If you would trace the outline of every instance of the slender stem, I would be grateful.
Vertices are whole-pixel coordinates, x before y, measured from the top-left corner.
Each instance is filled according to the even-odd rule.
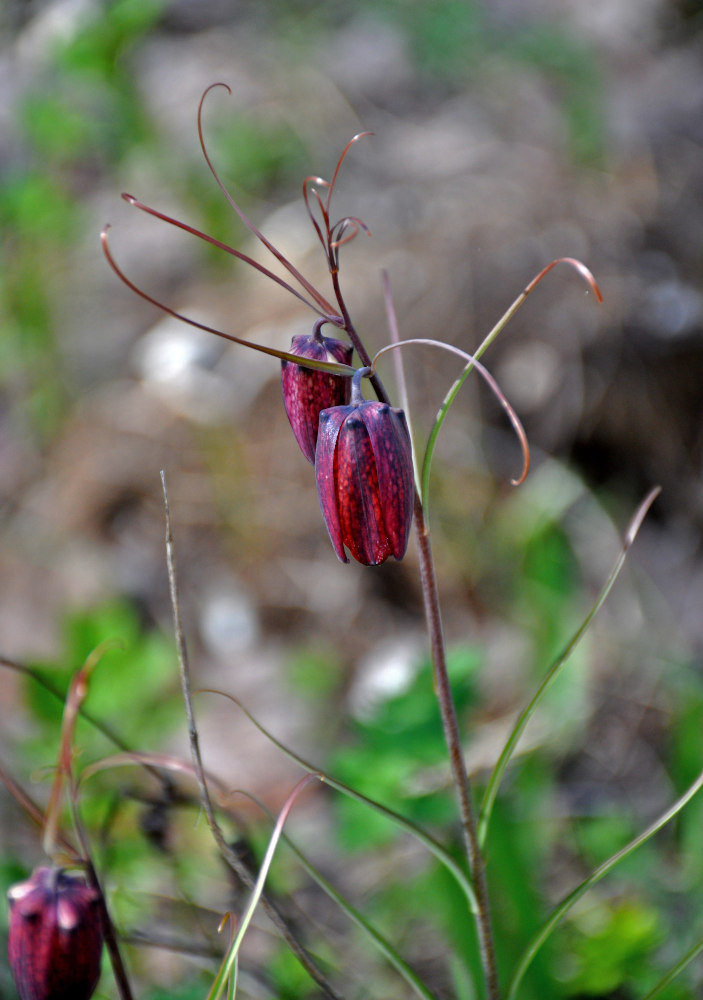
[[[351,319],[342,294],[339,279],[339,272],[333,261],[330,261],[330,271],[335,294],[343,320],[343,328],[349,337],[363,365],[367,367],[372,367],[372,359],[361,340]],[[369,379],[380,402],[390,404],[390,399],[380,378],[375,374]]]
[[[125,966],[122,958],[113,923],[108,908],[104,892],[95,868],[90,856],[86,853],[86,866],[88,881],[98,891],[98,897],[104,941],[107,949],[120,1000],[133,1000],[133,995]]]
[[[488,1000],[500,1000],[489,899],[484,863],[479,843],[477,826],[472,805],[470,784],[464,758],[455,706],[449,681],[438,589],[430,540],[429,525],[426,521],[421,496],[416,488],[414,506],[415,524],[418,542],[421,581],[427,626],[429,635],[436,690],[453,779],[459,804],[462,830],[476,901],[475,912],[480,954]],[[355,329],[342,294],[336,261],[331,254],[329,259],[331,278],[345,329],[364,366],[373,367],[371,359]],[[379,400],[390,404],[390,399],[381,380],[375,374],[370,380]]]
[[[686,953],[653,989],[647,993],[643,1000],[653,1000],[661,994],[687,967],[692,962],[703,952],[703,940],[700,940],[690,949]]]
[[[456,711],[449,681],[440,605],[429,531],[420,498],[416,491],[415,504],[415,522],[418,545],[423,598],[430,641],[436,691],[453,778],[459,804],[463,837],[469,863],[477,905],[476,917],[480,952],[488,1000],[499,1000],[500,994],[497,973],[489,898],[483,857],[481,853],[471,797],[471,789],[464,757]]]

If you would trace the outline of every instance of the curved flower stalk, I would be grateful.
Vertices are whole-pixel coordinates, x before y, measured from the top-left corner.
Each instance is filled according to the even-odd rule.
[[[200,143],[204,158],[215,180],[230,205],[245,226],[288,273],[293,281],[287,281],[253,258],[221,241],[146,204],[128,193],[121,194],[123,199],[140,210],[185,231],[239,259],[283,288],[325,320],[349,333],[353,343],[354,337],[349,331],[350,321],[342,302],[337,309],[302,273],[249,219],[227,189],[219,176],[209,155],[204,139],[202,124],[202,115],[205,98],[214,88],[223,87],[231,94],[229,85],[215,82],[204,91],[198,107],[197,124]],[[348,142],[338,160],[331,183],[313,176],[306,178],[303,187],[304,200],[308,214],[324,249],[335,292],[339,300],[337,277],[339,266],[339,248],[353,239],[360,230],[369,231],[360,219],[346,217],[333,222],[330,213],[331,201],[342,164],[352,146],[361,138],[372,133],[364,132],[356,135]],[[106,227],[103,231],[103,246],[111,266],[122,280],[138,294],[173,315],[173,311],[140,290],[123,275],[107,251]],[[322,226],[315,218],[310,202],[311,192],[319,207],[322,218]],[[326,188],[327,193],[324,201],[314,185]],[[221,336],[227,336],[220,331],[210,330]],[[178,316],[186,322],[193,322],[187,318]]]

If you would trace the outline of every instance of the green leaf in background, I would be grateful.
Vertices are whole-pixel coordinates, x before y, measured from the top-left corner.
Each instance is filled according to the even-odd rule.
[[[608,902],[597,903],[573,915],[568,934],[568,944],[562,951],[564,958],[560,976],[567,985],[570,994],[598,997],[610,995],[642,970],[652,952],[662,938],[662,929],[657,911],[647,905],[633,900],[627,900],[608,905]]]
[[[61,43],[57,48],[56,57],[60,66],[67,71],[94,72],[109,78],[120,72],[120,59],[124,51],[153,27],[165,9],[167,0],[114,0],[104,7],[96,9],[94,14],[87,17],[79,29],[67,43]]]
[[[209,980],[203,976],[201,980],[194,978],[190,981],[166,988],[160,988],[150,989],[142,993],[142,1000],[202,1000],[206,993],[207,988],[206,983],[209,984]]]
[[[454,815],[453,795],[447,792],[448,778],[444,737],[433,691],[431,666],[427,662],[414,676],[405,691],[378,702],[370,714],[356,721],[351,738],[336,750],[328,767],[338,779],[422,824],[444,824]],[[364,809],[355,802],[340,798],[336,804],[340,843],[349,850],[381,845],[393,839],[398,834],[383,818]],[[472,647],[463,647],[450,652],[448,665],[457,711],[461,717],[475,702],[474,680],[482,663],[482,652]]]
[[[318,702],[332,695],[341,685],[343,678],[338,656],[334,650],[315,647],[307,647],[296,650],[290,658],[286,670],[286,677],[293,690],[308,699]]]
[[[61,243],[72,235],[76,220],[76,205],[72,200],[50,176],[38,170],[31,170],[5,174],[0,189],[0,223],[5,230],[4,239],[10,241],[11,249],[15,238],[38,239]]]
[[[102,642],[113,641],[121,647],[106,650],[92,676],[85,707],[95,716],[109,723],[133,749],[153,749],[183,717],[173,643],[160,632],[143,628],[136,611],[128,602],[115,600],[108,602],[91,610],[68,614],[63,623],[63,652],[55,663],[36,665],[42,675],[63,691],[67,690],[70,677]],[[27,702],[38,725],[38,732],[28,739],[25,751],[37,767],[51,764],[55,757],[63,705],[47,691],[30,679],[26,679]],[[86,759],[114,751],[114,747],[85,720],[79,719],[76,741]]]

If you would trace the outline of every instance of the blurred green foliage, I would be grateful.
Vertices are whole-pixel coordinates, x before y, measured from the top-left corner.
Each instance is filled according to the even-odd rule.
[[[585,694],[582,666],[576,661],[545,700],[540,741],[515,759],[496,803],[488,840],[488,866],[501,977],[507,980],[517,956],[540,927],[554,903],[643,828],[643,818],[608,794],[583,810],[564,806],[570,788],[561,767],[565,753],[584,753],[582,728]],[[631,856],[572,911],[535,959],[524,981],[525,997],[638,1000],[696,938],[696,897],[703,885],[699,846],[702,803],[695,799],[670,827]],[[162,924],[164,895],[205,906],[223,877],[205,825],[193,826],[198,802],[171,802],[163,788],[147,787],[121,770],[93,778],[83,789],[80,814],[95,837],[102,871],[115,888],[110,900],[120,929],[129,930]],[[376,697],[353,717],[335,718],[337,733],[325,765],[333,775],[434,833],[460,860],[462,855],[453,794],[447,783],[446,756],[428,662],[410,671],[401,687]],[[371,866],[380,876],[364,888],[363,911],[401,950],[406,942],[441,939],[452,955],[441,967],[457,997],[476,997],[470,984],[478,979],[478,960],[467,902],[447,872],[429,855],[400,864],[409,838],[379,813],[337,794],[333,798],[335,858]],[[183,719],[171,641],[143,624],[135,609],[120,601],[65,616],[62,648],[54,661],[32,667],[60,691],[66,691],[71,675],[101,643],[118,638],[119,647],[106,647],[92,678],[85,707],[137,750],[157,749]],[[544,637],[538,629],[533,654],[548,657],[568,639],[575,605],[583,605],[582,585],[567,534],[559,523],[531,517],[529,527],[511,524],[525,542],[509,600],[519,615],[552,622]],[[689,662],[672,663],[665,683],[671,694],[668,744],[660,749],[672,783],[672,801],[702,768],[699,734],[703,723],[703,679]],[[339,698],[339,652],[315,644],[301,647],[291,658],[290,683],[315,705],[321,717],[333,717]],[[33,725],[19,747],[24,765],[35,772],[55,760],[63,702],[28,677],[25,691]],[[480,645],[465,645],[451,651],[450,674],[462,728],[470,735],[485,723],[480,687],[486,661]],[[311,984],[290,955],[280,948],[268,971],[278,996],[299,1000],[312,996]],[[83,718],[77,728],[78,769],[115,750],[110,741]],[[302,887],[301,874],[292,855],[283,850],[270,879],[270,890],[282,898]],[[685,976],[663,995],[671,1000],[695,1000]],[[146,832],[145,817],[164,819],[167,847]],[[262,856],[269,831],[267,823],[250,831],[257,858]],[[8,883],[25,873],[14,859],[4,857],[2,874]],[[333,968],[338,959],[330,942],[322,942],[318,949]],[[204,988],[198,976],[182,990],[185,998]],[[354,949],[368,950],[368,944],[356,933]],[[484,774],[473,776],[479,796]]]
[[[84,202],[101,182],[116,174],[124,160],[139,150],[177,195],[192,208],[204,229],[216,237],[230,242],[238,225],[195,150],[192,160],[175,158],[159,144],[159,123],[149,116],[132,66],[137,49],[152,35],[168,5],[168,0],[114,0],[80,14],[71,32],[56,39],[35,81],[15,107],[16,155],[0,173],[0,386],[11,400],[16,416],[45,442],[55,434],[71,400],[71,375],[65,370],[56,329],[57,305],[79,277],[72,273],[73,245],[85,233]],[[236,181],[233,191],[239,197],[263,194],[298,175],[302,162],[302,144],[291,127],[279,121],[230,116],[226,124],[216,125],[210,138],[215,160],[226,165],[226,177]],[[209,263],[227,264],[225,255],[207,249]]]
[[[446,750],[441,723],[433,693],[433,680],[429,663],[424,663],[405,691],[379,703],[369,715],[352,723],[349,736],[335,751],[330,762],[330,770],[338,778],[352,787],[413,819],[441,826],[450,822],[455,813],[453,798],[446,790],[440,795],[435,794],[433,769],[444,773]],[[385,818],[371,814],[357,803],[340,797],[337,802],[340,844],[346,851],[363,850],[380,847],[398,834]],[[465,713],[475,700],[473,684],[482,660],[480,650],[467,648],[454,651],[449,660],[449,672],[458,713]]]
[[[98,664],[91,677],[89,694],[85,706],[93,715],[113,727],[125,743],[143,750],[159,745],[166,734],[182,720],[182,710],[173,643],[160,632],[144,629],[134,608],[124,601],[112,601],[95,608],[68,613],[62,624],[63,648],[52,663],[33,663],[32,670],[62,692],[66,692],[72,675],[95,651],[103,647]],[[63,702],[29,676],[26,683],[27,702],[35,722],[35,730],[23,745],[23,758],[35,766],[45,765],[55,754],[63,708]],[[115,751],[116,747],[85,719],[79,719],[76,736],[83,761]],[[146,732],[154,742],[152,747],[143,740]]]
[[[514,760],[496,804],[488,839],[488,872],[501,976],[506,982],[518,956],[549,915],[551,906],[643,829],[647,821],[608,789],[582,809],[563,800],[571,792],[561,764],[568,753],[588,754],[589,691],[587,643],[579,649],[540,707],[541,730],[538,745]],[[551,1000],[561,997],[639,1000],[697,938],[696,890],[703,874],[697,847],[703,801],[695,798],[672,825],[627,858],[569,914],[534,959],[520,995]],[[446,761],[428,662],[409,675],[403,689],[379,698],[346,724],[325,766],[337,778],[402,814],[453,846],[461,858],[453,793],[447,785]],[[384,876],[365,893],[364,909],[394,941],[403,941],[423,926],[429,936],[440,927],[452,949],[453,990],[457,996],[473,996],[469,984],[479,979],[477,954],[464,899],[451,878],[429,857],[410,872],[392,861],[408,837],[384,817],[340,795],[334,799],[337,846],[346,855],[371,857]],[[512,614],[532,631],[527,691],[534,685],[585,614],[584,585],[568,535],[558,520],[530,515],[522,525],[511,522],[511,535],[520,537],[519,556],[504,598]],[[670,802],[696,778],[703,765],[699,735],[703,722],[703,679],[693,665],[681,660],[662,681],[671,692],[670,744],[659,749],[673,785]],[[450,662],[454,695],[463,729],[470,735],[481,718],[480,680],[486,664],[480,646],[454,649]],[[685,974],[661,996],[692,1000],[696,995]],[[330,667],[323,657],[323,665],[297,663],[296,677],[306,679],[318,671],[329,678]],[[318,697],[336,697],[321,684]],[[483,775],[473,777],[480,797]]]
[[[127,63],[128,51],[156,22],[164,6],[163,0],[118,0],[99,12],[93,12],[68,40],[57,41],[47,63],[15,110],[20,154],[0,175],[0,315],[3,347],[0,356],[0,385],[7,389],[16,411],[41,438],[51,437],[65,410],[67,399],[60,353],[54,337],[54,299],[64,283],[72,280],[66,266],[72,241],[81,228],[81,198],[93,174],[115,164],[133,145],[151,134],[141,109],[141,101]]]
[[[567,136],[567,149],[577,163],[591,165],[601,164],[605,149],[602,74],[595,49],[584,41],[550,21],[542,21],[535,17],[519,18],[512,24],[494,15],[489,4],[471,0],[379,0],[368,6],[373,14],[402,27],[419,70],[438,83],[455,87],[471,84],[490,88],[498,64],[509,68],[511,63],[529,67],[548,80],[557,93]]]

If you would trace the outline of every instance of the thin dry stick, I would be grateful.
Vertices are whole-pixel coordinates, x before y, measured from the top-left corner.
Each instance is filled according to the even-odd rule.
[[[192,703],[188,653],[181,619],[170,512],[165,474],[163,469],[160,473],[163,493],[166,537],[166,555],[169,586],[182,691],[185,706],[191,752],[202,804],[208,824],[218,847],[225,860],[248,889],[253,889],[255,880],[247,866],[228,845],[216,818],[206,781]],[[342,1000],[300,942],[279,909],[266,895],[262,894],[261,902],[267,914],[284,938],[288,946],[303,966],[308,974],[330,1000]]]
[[[104,891],[91,858],[87,851],[87,845],[81,832],[79,833],[86,855],[85,863],[88,882],[97,890],[104,941],[109,955],[113,973],[121,1000],[133,1000],[133,995],[127,973],[120,950],[114,926],[108,909]]]

